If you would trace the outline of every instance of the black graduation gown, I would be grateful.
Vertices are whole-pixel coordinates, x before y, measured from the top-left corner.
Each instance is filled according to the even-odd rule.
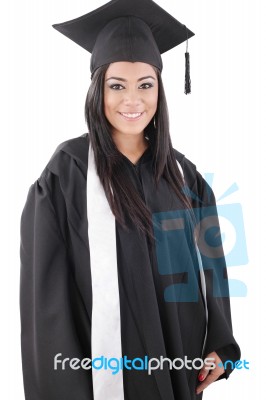
[[[85,134],[59,144],[41,175],[30,187],[21,218],[21,277],[20,296],[22,360],[25,395],[26,400],[89,400],[93,398],[91,370],[53,369],[55,354],[62,353],[62,358],[91,358],[90,336],[92,299],[86,194],[86,185],[88,162],[88,139]],[[188,271],[196,264],[191,238],[186,230],[180,240],[182,248],[169,239],[167,246],[177,250],[187,262],[186,270],[161,272],[155,246],[144,237],[140,237],[132,224],[128,233],[116,222],[116,235],[121,324],[122,353],[131,359],[147,355],[151,357],[186,358],[192,360],[201,356],[205,330],[205,311],[200,283],[196,289],[199,295],[197,301],[180,301],[174,299],[175,292],[174,288],[181,284],[188,284],[189,276],[197,277],[198,270]],[[202,394],[196,396],[195,391],[199,371],[195,369],[170,370],[165,367],[148,375],[147,371],[123,370],[125,400],[185,400],[202,399]],[[205,355],[215,350],[222,360],[230,359],[234,361],[240,359],[240,349],[233,336],[229,296],[213,296],[213,283],[222,271],[223,275],[223,294],[228,285],[225,261],[222,256],[219,260],[219,271],[212,268],[205,270],[209,319]],[[180,203],[162,178],[156,191],[151,178],[151,152],[148,147],[135,166],[125,157],[125,168],[153,214],[179,209]],[[175,149],[176,158],[182,166],[187,185],[194,194],[193,207],[200,209],[215,204],[214,194],[192,162]],[[228,369],[219,379],[227,378],[233,369]],[[166,257],[171,258],[167,252]]]

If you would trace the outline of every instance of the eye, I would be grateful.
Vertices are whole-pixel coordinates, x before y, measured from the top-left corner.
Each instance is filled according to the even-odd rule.
[[[147,89],[153,87],[153,84],[151,83],[144,83],[140,86],[146,86],[145,89]]]
[[[122,89],[117,89],[117,87],[122,87],[123,89],[123,86],[119,84],[114,84],[109,86],[111,87],[109,88],[116,90],[120,90]]]

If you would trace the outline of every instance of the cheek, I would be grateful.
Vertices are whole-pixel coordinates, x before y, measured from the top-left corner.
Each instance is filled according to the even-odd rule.
[[[113,112],[117,106],[118,102],[117,96],[115,96],[111,93],[106,91],[105,93],[104,91],[104,108],[105,114],[107,114]]]
[[[157,108],[158,96],[158,92],[151,94],[147,100],[147,104],[148,103],[150,108],[154,110],[155,109]]]

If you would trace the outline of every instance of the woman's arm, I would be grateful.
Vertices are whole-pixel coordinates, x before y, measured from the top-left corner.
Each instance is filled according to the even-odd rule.
[[[234,368],[233,364],[240,359],[241,354],[239,346],[235,340],[233,333],[231,315],[229,286],[227,268],[225,259],[218,215],[215,196],[213,191],[209,185],[197,171],[197,177],[194,186],[194,192],[197,191],[197,195],[194,201],[195,213],[198,220],[198,246],[200,251],[206,284],[206,293],[208,313],[208,324],[207,337],[203,357],[203,359],[213,357],[216,367],[212,371],[204,368],[199,372],[199,379],[202,383],[198,385],[197,390],[198,394],[213,382],[224,378],[228,379]],[[232,364],[228,363],[224,369],[224,364],[226,360],[231,360]]]
[[[67,246],[67,220],[65,219],[65,229],[62,223],[58,224],[58,214],[55,210],[61,210],[61,216],[64,212],[64,199],[57,176],[53,175],[50,171],[46,171],[30,188],[21,218],[21,244],[20,248],[21,264],[20,299],[21,327],[21,343],[24,386],[26,400],[71,400],[75,398],[90,400],[92,392],[91,388],[90,371],[68,369],[62,370],[60,363],[56,371],[54,364],[56,354],[61,353],[60,359],[77,357],[81,359],[90,354],[82,354],[81,342],[78,336],[82,334],[77,327],[77,320],[78,310],[82,307],[79,295],[72,273],[72,268]]]

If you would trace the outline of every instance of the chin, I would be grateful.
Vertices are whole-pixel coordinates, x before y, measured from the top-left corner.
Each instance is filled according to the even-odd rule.
[[[136,135],[136,136],[142,133],[144,129],[132,130],[134,129],[130,129],[126,130],[119,130],[120,133],[124,135]]]
[[[143,132],[147,125],[141,124],[133,126],[132,125],[134,124],[130,123],[128,125],[118,126],[118,125],[114,127],[114,130],[117,132],[119,132],[126,135],[129,134],[134,135],[132,134],[136,135],[141,134],[139,133]]]

